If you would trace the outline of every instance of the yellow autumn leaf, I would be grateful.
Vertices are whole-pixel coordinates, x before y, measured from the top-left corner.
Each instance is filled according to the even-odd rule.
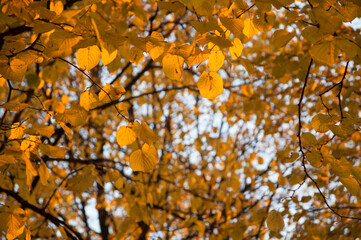
[[[183,70],[183,65],[184,61],[182,57],[176,55],[170,54],[166,54],[163,58],[162,63],[163,67],[163,71],[168,78],[172,80],[180,80]]]
[[[323,64],[325,64],[329,66],[332,66],[335,62],[339,52],[339,50],[335,45],[334,41],[321,41],[309,48],[309,52],[312,58],[317,61]]]
[[[4,104],[3,103],[2,107],[10,111],[20,111],[26,108],[29,108],[30,106],[29,104],[16,102],[8,102]]]
[[[135,132],[128,126],[129,127],[123,126],[122,126],[117,130],[116,134],[116,138],[118,143],[120,147],[131,144],[135,141],[137,136]]]
[[[64,6],[62,2],[63,1],[57,0],[55,1],[51,1],[50,4],[50,11],[53,11],[57,14],[55,15],[59,15],[63,12]]]
[[[312,150],[314,151],[308,152],[306,154],[306,158],[308,161],[313,167],[318,168],[322,166],[322,156],[319,151],[315,150]]]
[[[64,113],[64,112],[66,109],[66,107],[64,103],[60,101],[54,100],[52,104],[52,106],[53,110],[57,113]]]
[[[108,65],[110,63],[116,58],[117,54],[117,50],[114,46],[103,41],[97,25],[94,19],[92,17],[91,21],[93,26],[99,42],[101,47],[101,52],[102,62],[104,66]]]
[[[57,146],[53,146],[49,144],[40,144],[39,149],[42,154],[45,155],[56,158],[65,158],[65,151],[69,149],[67,148]]]
[[[215,72],[219,70],[223,65],[224,63],[225,57],[222,51],[218,50],[220,51],[212,51],[209,57],[208,64],[210,71]]]
[[[30,150],[32,152],[37,152],[40,144],[41,144],[41,141],[38,136],[32,135],[30,137],[22,141],[21,145],[20,147],[22,151]]]
[[[248,85],[242,85],[241,88],[241,92],[247,97],[252,97],[254,93],[254,91],[251,85],[247,84]]]
[[[191,21],[190,23],[194,28],[195,30],[201,34],[204,34],[208,32],[216,30],[220,30],[221,32],[221,29],[216,21],[205,22],[201,21]]]
[[[245,35],[249,38],[250,38],[258,33],[259,30],[254,26],[253,21],[249,18],[248,18],[244,20],[244,27],[243,31],[244,35]]]
[[[20,82],[22,81],[26,73],[28,64],[22,60],[17,58],[12,58],[9,63],[8,60],[4,61],[0,61],[0,75],[5,78],[13,81]]]
[[[157,135],[153,132],[147,124],[143,122],[141,123],[135,121],[133,125],[133,129],[139,139],[149,144],[151,144],[157,140],[158,139]]]
[[[124,88],[119,86],[114,87],[111,85],[107,83],[105,87],[102,88],[98,95],[99,99],[99,102],[104,103],[105,103],[117,100],[126,92]]]
[[[221,20],[222,25],[232,32],[235,36],[237,36],[241,33],[244,27],[244,22],[240,19],[236,18],[230,19],[232,18],[220,17],[220,22]]]
[[[138,65],[142,60],[144,56],[143,52],[144,51],[136,47],[132,47],[130,50],[130,57],[129,61],[135,64],[136,65]]]
[[[285,30],[278,30],[274,32],[271,39],[271,44],[276,48],[280,48],[285,46],[296,34],[296,32],[295,31],[289,32]]]
[[[53,135],[55,131],[53,125],[47,126],[43,124],[33,124],[31,128],[26,129],[25,132],[26,134],[35,135],[45,136],[45,137],[49,138]]]
[[[2,165],[15,163],[16,159],[15,160],[14,156],[10,155],[0,155],[0,168]]]
[[[271,210],[273,211],[269,212],[266,220],[268,228],[272,231],[278,233],[284,228],[284,221],[282,215],[275,210]]]
[[[165,46],[164,39],[163,35],[158,32],[154,31],[153,31],[150,36],[146,37],[146,52],[150,52],[150,50],[158,46]]]
[[[304,132],[303,134],[302,132],[302,140],[304,140],[304,142],[308,145],[312,146],[316,146],[318,143],[317,139],[316,138],[312,133],[308,132]]]
[[[210,52],[209,48],[203,51],[198,50],[200,49],[196,49],[196,52],[190,56],[186,59],[186,63],[187,63],[189,69],[193,65],[201,63],[205,61],[209,58]]]
[[[59,113],[54,116],[54,119],[58,122],[63,122],[68,123],[72,126],[76,127],[86,123],[87,117],[88,119],[88,114],[86,110],[80,106],[75,104],[71,106],[71,108],[65,110],[64,113],[60,114]]]
[[[275,15],[272,11],[268,12],[257,10],[254,16],[253,21],[254,26],[259,30],[265,32],[269,31],[273,26],[274,25],[276,16]]]
[[[85,110],[89,111],[89,110],[94,108],[98,106],[99,99],[97,95],[94,93],[87,91],[83,93],[82,92],[80,99],[80,106],[82,106]]]
[[[95,67],[99,62],[101,57],[101,53],[99,48],[97,45],[93,45],[93,46],[78,49],[76,56],[78,66],[82,69],[88,70],[88,71]]]
[[[117,54],[117,49],[115,49],[112,45],[108,44],[103,44],[101,54],[102,58],[102,62],[104,66],[108,65],[109,64],[116,58]]]
[[[229,52],[233,59],[237,59],[241,54],[243,50],[243,48],[244,48],[242,43],[239,38],[235,38],[233,41],[233,46],[229,48]]]
[[[359,196],[360,192],[360,187],[359,183],[354,177],[350,176],[348,177],[341,177],[339,180],[346,188],[352,195]]]
[[[7,225],[6,237],[8,240],[12,240],[14,239],[21,234],[22,234],[25,227],[25,223],[26,217],[25,212],[24,210],[20,208],[17,208],[9,215]]]
[[[229,40],[223,37],[217,36],[207,35],[206,38],[208,40],[212,43],[216,45],[220,48],[222,49],[223,48],[228,48],[232,46],[233,46],[232,42]]]
[[[26,240],[31,240],[31,232],[30,228],[26,228]]]
[[[164,46],[155,46],[157,47],[152,47],[154,48],[150,49],[149,54],[153,60],[155,60],[163,54],[165,49]]]
[[[164,9],[168,11],[172,12],[179,16],[183,15],[186,9],[184,5],[185,4],[179,3],[181,2],[175,1],[169,2],[157,1],[157,5],[159,9]]]
[[[156,148],[152,145],[148,145],[146,142],[142,147],[142,148],[137,150],[130,155],[130,166],[133,171],[147,172],[151,172],[154,168],[158,162],[158,154]]]
[[[223,92],[223,81],[221,77],[218,73],[213,72],[207,73],[209,72],[204,71],[199,78],[198,81],[197,85],[199,89],[201,96],[210,99],[214,99],[218,96]]]
[[[125,184],[125,182],[122,177],[120,177],[114,182],[114,186],[119,190],[123,189],[123,188]]]
[[[73,134],[71,129],[67,126],[66,125],[64,122],[59,122],[59,124],[64,131],[67,135],[70,141],[71,139],[72,141]]]
[[[50,176],[49,170],[48,168],[42,159],[40,159],[40,161],[39,174],[41,183],[45,186],[48,184],[48,180]]]
[[[352,167],[351,170],[352,177],[353,175],[355,178],[356,179],[360,182],[361,182],[361,167]]]
[[[87,191],[88,189],[92,187],[96,178],[93,165],[89,165],[85,167],[84,167],[81,173],[72,177],[67,180],[66,187],[68,190],[80,193]]]
[[[25,132],[24,132],[26,128],[27,127],[23,124],[19,125],[21,124],[18,122],[14,123],[13,123],[11,127],[9,139],[20,139],[24,136]]]
[[[25,150],[22,155],[22,159],[23,159],[26,165],[26,169],[30,171],[29,172],[34,176],[37,176],[38,174],[38,173],[32,164],[31,158],[32,158],[34,153],[33,153],[29,150]]]

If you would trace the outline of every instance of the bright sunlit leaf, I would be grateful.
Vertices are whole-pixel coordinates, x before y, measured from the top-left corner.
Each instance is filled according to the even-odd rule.
[[[183,65],[184,61],[182,57],[176,55],[170,54],[166,54],[163,58],[162,63],[163,67],[163,71],[168,78],[172,80],[180,80],[181,77],[183,72]]]
[[[21,123],[17,122],[13,124],[12,125],[11,127],[9,139],[20,139],[24,136],[26,127],[24,124],[19,124]]]
[[[248,18],[244,20],[244,26],[243,33],[249,38],[250,38],[257,34],[259,31],[254,25],[252,20],[249,18]]]
[[[13,210],[8,219],[7,226],[6,237],[8,240],[12,240],[16,238],[18,236],[23,233],[25,226],[26,215],[24,210],[20,208],[17,208]]]
[[[217,71],[223,66],[225,58],[224,53],[222,51],[218,50],[219,51],[212,51],[209,57],[208,64],[210,71],[215,72]]]
[[[117,130],[116,134],[116,138],[119,145],[121,147],[131,144],[135,141],[137,136],[135,132],[128,126],[122,126]]]
[[[88,71],[95,67],[99,62],[101,57],[101,53],[99,48],[97,45],[93,45],[93,46],[78,49],[76,56],[78,66],[82,69],[88,70]]]
[[[229,48],[230,55],[231,55],[233,59],[237,59],[242,53],[244,47],[243,46],[242,42],[237,38],[235,38],[233,42],[233,46]]]
[[[116,58],[117,54],[117,50],[109,44],[103,47],[102,48],[101,57],[103,65],[105,66],[109,64]]]
[[[204,71],[200,77],[199,77],[197,85],[200,92],[201,96],[207,98],[211,100],[216,98],[218,96],[223,92],[223,81],[221,77],[218,73],[212,72],[208,72]]]

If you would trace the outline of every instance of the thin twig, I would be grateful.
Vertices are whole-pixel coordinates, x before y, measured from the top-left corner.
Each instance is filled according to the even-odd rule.
[[[109,93],[106,91],[93,80],[85,71],[69,61],[63,58],[59,57],[56,58],[59,59],[67,63],[75,68],[88,78],[92,83],[94,85],[101,91],[102,91],[107,95],[110,100],[110,102],[112,102],[114,101],[111,97]],[[127,117],[123,115],[116,105],[113,105],[116,110],[120,116],[121,116],[129,122],[131,121],[127,118]]]
[[[255,6],[255,3],[253,4],[248,8],[241,13],[237,16],[235,17],[237,18],[241,17],[241,16],[250,10]]]
[[[339,104],[340,114],[341,119],[340,121],[341,123],[344,117],[343,114],[343,112],[341,98],[341,94],[343,86],[343,83],[345,79],[349,63],[349,61],[347,61],[345,68],[345,70],[342,78],[340,82],[339,81],[339,85],[340,85],[338,94],[336,95],[338,99]]]
[[[330,116],[329,110],[330,110],[325,104],[323,101],[323,100],[322,96],[330,91],[336,87],[339,86],[339,90],[336,96],[338,98],[340,114],[341,118],[340,122],[342,122],[343,118],[344,118],[343,113],[341,98],[341,94],[343,86],[343,83],[346,77],[348,67],[349,63],[349,61],[347,61],[343,75],[342,79],[337,83],[326,89],[326,90],[319,94],[320,99],[322,104],[327,110],[327,111]]]
[[[42,209],[45,210],[47,208],[58,189],[59,189],[66,179],[67,179],[73,174],[79,171],[85,167],[81,167],[81,168],[74,170],[71,172],[64,178],[62,180],[54,190],[53,192],[46,203],[43,207]]]
[[[361,218],[349,216],[345,216],[340,214],[334,209],[331,207],[326,198],[326,197],[321,190],[318,184],[312,177],[309,173],[306,167],[306,156],[304,150],[303,152],[302,139],[301,141],[302,121],[301,112],[302,106],[302,102],[304,95],[305,89],[307,85],[308,79],[313,61],[312,57],[309,66],[307,72],[301,94],[299,103],[298,104],[298,120],[299,122],[298,131],[299,151],[301,152],[302,156],[302,164],[304,171],[306,175],[313,183],[323,199],[323,200],[327,207],[329,209],[336,215],[342,219],[344,219],[361,220]]]

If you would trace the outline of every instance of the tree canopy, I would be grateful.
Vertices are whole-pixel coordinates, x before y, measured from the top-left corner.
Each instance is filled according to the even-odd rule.
[[[167,1],[115,0],[0,0],[0,237],[8,239],[265,239],[271,238],[292,239],[360,239],[361,203],[361,123],[360,119],[361,95],[361,43],[360,26],[352,25],[352,21],[361,17],[361,0],[173,0]]]

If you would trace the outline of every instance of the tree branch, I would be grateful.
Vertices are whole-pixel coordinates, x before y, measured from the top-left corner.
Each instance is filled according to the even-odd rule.
[[[304,95],[305,89],[307,85],[308,79],[313,61],[312,57],[310,63],[311,64],[309,64],[301,94],[300,99],[298,105],[298,119],[299,123],[298,130],[298,135],[297,133],[299,144],[299,151],[301,152],[302,156],[302,164],[304,171],[306,175],[313,183],[323,199],[328,209],[329,209],[336,215],[342,219],[344,218],[349,219],[357,220],[361,220],[361,218],[349,216],[345,216],[340,214],[334,209],[330,206],[326,198],[326,197],[321,190],[318,184],[312,177],[309,173],[306,166],[306,156],[304,151],[303,150],[301,135],[302,129],[302,119],[301,114],[302,102]],[[345,70],[344,77],[346,72]]]
[[[60,225],[64,226],[67,233],[70,238],[75,240],[79,240],[83,239],[80,233],[76,231],[69,225],[64,221],[57,218],[53,215],[49,213],[45,212],[45,210],[41,209],[27,201],[15,192],[11,190],[3,189],[5,188],[0,187],[0,192],[1,192],[5,193],[13,198],[18,202],[21,204],[22,208],[28,208],[44,217],[46,219],[50,221],[54,224],[59,227]]]

